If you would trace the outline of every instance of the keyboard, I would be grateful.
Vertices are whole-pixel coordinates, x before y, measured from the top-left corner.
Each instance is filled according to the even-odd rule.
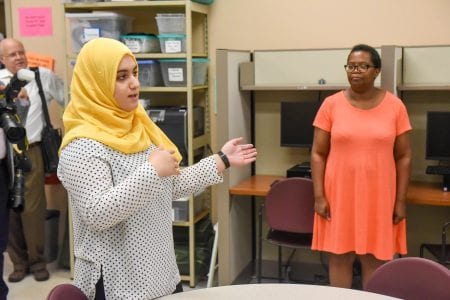
[[[450,166],[427,166],[426,170],[426,174],[447,175],[450,175]]]

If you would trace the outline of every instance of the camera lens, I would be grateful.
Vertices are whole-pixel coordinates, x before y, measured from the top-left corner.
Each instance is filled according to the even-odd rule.
[[[6,112],[5,112],[0,115],[1,117],[1,127],[3,128],[7,138],[11,143],[16,143],[24,139],[26,132],[24,128],[14,120],[16,118],[10,114]]]
[[[16,212],[22,212],[24,208],[24,203],[25,183],[25,179],[23,171],[20,169],[16,169],[15,173],[14,184],[11,197],[10,199],[11,203],[11,208]]]

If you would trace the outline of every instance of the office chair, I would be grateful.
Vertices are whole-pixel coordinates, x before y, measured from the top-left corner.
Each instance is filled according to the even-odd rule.
[[[424,257],[424,248],[430,253],[436,258],[438,262],[445,266],[450,265],[450,244],[447,243],[447,237],[450,233],[450,222],[446,222],[442,228],[441,237],[441,243],[439,244],[422,243],[420,247],[420,257]]]
[[[47,300],[88,300],[88,298],[79,288],[74,285],[70,284],[59,284],[51,290],[47,297]]]
[[[446,300],[450,299],[450,270],[436,262],[428,259],[417,257],[406,257],[392,260],[386,263],[377,269],[368,280],[365,290],[371,292],[399,298],[407,300],[421,300],[425,299],[442,300]]]
[[[262,209],[265,209],[266,219],[269,229],[266,240],[271,243],[278,246],[278,280],[282,283],[282,247],[294,248],[285,266],[285,270],[288,270],[290,261],[294,254],[296,249],[301,248],[306,248],[310,249],[312,240],[313,223],[314,215],[314,204],[313,185],[312,180],[308,178],[293,177],[274,182],[265,198],[265,202],[259,213],[259,254],[258,263],[257,282],[261,283],[262,265]]]

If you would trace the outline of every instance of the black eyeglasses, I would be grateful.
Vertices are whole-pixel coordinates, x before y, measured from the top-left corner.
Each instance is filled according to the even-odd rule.
[[[25,52],[23,51],[18,51],[2,56],[9,59],[14,59],[16,56],[23,57],[25,56]]]
[[[345,70],[348,72],[352,72],[358,70],[361,72],[365,72],[368,71],[369,68],[374,67],[375,67],[374,65],[362,64],[360,65],[344,65]]]

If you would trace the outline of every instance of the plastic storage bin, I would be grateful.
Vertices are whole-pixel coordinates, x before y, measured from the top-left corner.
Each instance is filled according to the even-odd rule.
[[[90,13],[66,13],[66,18],[68,19],[70,27],[70,35],[72,39],[72,50],[74,53],[78,53],[83,45],[88,41],[100,37],[104,37],[113,38],[119,40],[121,35],[128,33],[131,29],[132,22],[132,18],[112,12],[94,12]]]
[[[172,201],[173,219],[173,221],[189,221],[189,197],[184,197],[186,198],[182,198]],[[194,209],[194,214],[198,214],[201,210],[205,208],[205,200],[204,193],[200,192],[202,193],[195,194],[193,199]]]
[[[178,87],[187,85],[187,80],[186,59],[161,59],[160,62],[164,85],[170,87]],[[203,85],[206,83],[207,75],[208,63],[208,59],[204,58],[193,58],[192,61],[193,68],[192,83],[194,85]]]
[[[186,30],[185,23],[185,14],[175,13],[158,13],[155,18],[157,22],[157,24],[158,30],[160,34],[185,34]]]
[[[160,52],[160,45],[158,37],[156,35],[148,34],[129,34],[125,35],[121,35],[120,40],[134,53],[151,53]]]
[[[151,87],[156,86],[162,86],[163,82],[161,74],[161,69],[158,61],[154,60],[138,60],[138,79],[142,87],[143,86],[147,86]]]
[[[161,51],[161,52],[166,53],[182,53],[186,52],[186,47],[185,43],[186,39],[186,35],[184,34],[162,34],[158,35]]]

